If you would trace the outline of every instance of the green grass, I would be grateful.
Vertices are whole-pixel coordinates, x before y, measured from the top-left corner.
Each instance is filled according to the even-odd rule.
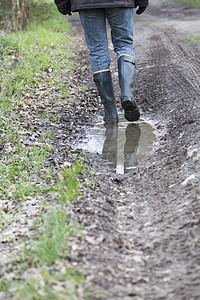
[[[81,286],[83,275],[73,269],[71,269],[62,274],[57,276],[53,276],[45,271],[44,270],[39,273],[38,278],[33,277],[28,279],[21,283],[16,284],[16,293],[13,298],[15,300],[19,300],[23,299],[30,300],[75,300],[81,299],[76,292],[77,287]],[[57,287],[54,280],[60,281],[60,285]],[[56,289],[54,290],[52,287],[53,284]],[[72,280],[73,277],[73,282]]]
[[[43,265],[51,266],[58,259],[60,254],[62,253],[62,256],[68,249],[68,244],[69,238],[80,230],[74,225],[74,221],[67,215],[65,206],[59,207],[61,208],[51,209],[47,216],[40,221],[40,225],[41,225],[43,229],[39,236],[37,240],[27,244],[31,250],[25,250],[26,256],[29,260],[30,265],[34,265],[38,262]]]
[[[65,204],[57,205],[57,207],[48,209],[48,213],[38,219],[35,225],[40,231],[40,234],[36,236],[34,240],[27,241],[23,252],[20,253],[18,263],[24,264],[24,271],[34,273],[26,278],[15,280],[11,282],[6,281],[0,285],[2,291],[7,291],[9,295],[9,290],[13,289],[15,292],[12,299],[28,299],[33,300],[52,299],[79,299],[77,292],[77,288],[82,284],[83,274],[74,268],[66,267],[66,262],[64,258],[68,251],[68,245],[70,237],[77,233],[81,233],[80,225],[76,224],[72,218],[67,212]],[[56,268],[58,264],[62,268],[60,269]],[[59,290],[55,287],[58,286]]]
[[[200,36],[198,35],[191,35],[187,38],[192,42],[196,42],[196,43],[200,42]]]
[[[35,21],[29,25],[26,31],[17,33],[13,33],[0,37],[0,50],[2,62],[0,71],[1,87],[1,97],[3,100],[7,99],[7,105],[11,104],[8,98],[12,98],[12,104],[15,105],[19,101],[21,96],[29,90],[30,86],[32,87],[42,82],[46,76],[46,71],[48,68],[55,69],[60,68],[68,63],[68,67],[70,68],[69,58],[72,56],[67,46],[71,41],[66,39],[66,33],[70,31],[70,27],[51,5],[48,4],[46,10],[48,11],[49,15],[48,19],[39,23]]]
[[[72,200],[76,197],[79,190],[80,190],[80,186],[79,182],[78,175],[83,174],[85,173],[86,167],[83,161],[82,160],[78,160],[78,162],[71,167],[73,168],[66,168],[60,172],[60,173],[56,180],[57,184],[50,188],[48,191],[55,193],[56,193],[57,200],[58,199],[63,203],[65,203]]]
[[[1,208],[0,210],[0,230],[3,230],[4,229],[4,225],[5,226],[12,223],[12,221],[16,219],[15,216],[7,212],[7,213],[2,210]]]
[[[1,155],[0,166],[1,173],[0,178],[0,187],[1,185],[0,195],[4,198],[15,200],[27,200],[29,196],[31,197],[36,196],[39,192],[41,188],[41,184],[45,182],[47,176],[48,170],[44,169],[43,174],[38,176],[41,170],[41,167],[44,163],[49,155],[49,147],[44,145],[44,148],[41,148],[34,146],[29,149],[24,148],[22,143],[19,141],[13,140],[14,136],[13,134],[10,138],[10,141],[12,141],[12,145],[9,151],[4,147],[4,151]],[[38,182],[38,178],[40,178],[40,182]]]
[[[40,214],[35,221],[35,225],[32,229],[33,235],[32,239],[25,238],[18,242],[21,249],[20,253],[14,258],[14,265],[9,268],[12,275],[15,271],[15,279],[9,279],[9,272],[3,275],[0,281],[0,291],[7,293],[8,299],[29,299],[33,300],[52,299],[79,299],[77,290],[82,283],[83,275],[77,270],[69,266],[64,257],[68,251],[69,237],[81,232],[80,226],[78,226],[67,212],[67,204],[78,195],[81,187],[80,178],[88,169],[82,159],[75,159],[75,163],[71,167],[58,170],[46,162],[57,151],[54,142],[54,135],[51,129],[38,129],[35,123],[45,123],[47,119],[58,123],[57,113],[48,112],[48,108],[39,113],[37,107],[41,100],[37,99],[35,104],[31,102],[35,94],[40,90],[40,86],[44,83],[50,98],[50,87],[58,87],[58,98],[68,98],[69,90],[62,78],[62,74],[70,72],[73,68],[72,58],[76,54],[71,52],[69,45],[72,41],[65,36],[70,32],[71,28],[66,22],[65,17],[58,13],[53,1],[44,0],[39,2],[35,0],[34,18],[25,31],[0,35],[0,173],[0,196],[2,200],[14,201],[19,209],[22,202],[41,197]],[[7,213],[0,209],[0,231],[6,230],[7,225],[18,218],[17,211]],[[36,275],[28,274],[32,269]],[[85,87],[81,85],[80,89],[84,91]],[[26,94],[30,95],[27,100]]]
[[[2,280],[0,283],[0,292],[7,292],[9,287],[9,284],[7,280]]]
[[[5,218],[5,214],[1,209],[0,212],[0,230],[4,228],[4,224],[5,220],[6,216]]]
[[[28,260],[28,265],[34,268],[36,267],[40,270],[37,273],[37,277],[30,276],[25,280],[17,282],[14,285],[16,292],[14,299],[58,299],[78,299],[76,292],[76,288],[82,284],[83,274],[74,269],[65,267],[65,262],[63,257],[68,251],[69,238],[75,234],[81,232],[80,226],[75,224],[72,218],[68,214],[64,205],[59,206],[59,207],[49,210],[48,214],[41,218],[37,226],[42,229],[39,236],[34,240],[26,242],[23,260]],[[62,265],[62,270],[56,270],[54,264],[56,263]],[[56,284],[63,287],[58,292],[56,289]]]
[[[176,0],[176,2],[179,2],[189,5],[189,6],[200,7],[200,0]]]
[[[34,21],[28,27],[25,31],[0,36],[0,121],[0,129],[1,133],[0,150],[0,195],[3,199],[8,197],[14,200],[26,200],[30,196],[37,195],[40,189],[40,185],[45,181],[47,174],[43,174],[43,176],[37,176],[49,155],[48,145],[43,144],[42,147],[27,147],[23,145],[23,137],[19,134],[23,129],[23,119],[20,125],[17,119],[18,117],[18,112],[23,111],[23,107],[26,102],[24,95],[28,93],[34,94],[40,84],[45,82],[48,87],[58,81],[57,74],[48,75],[46,70],[60,70],[64,68],[64,72],[70,71],[72,67],[71,58],[74,54],[70,52],[68,45],[72,42],[66,38],[66,33],[70,31],[70,27],[66,22],[64,17],[58,13],[56,8],[53,2],[45,0],[40,3],[36,1]],[[67,95],[67,86],[62,93]],[[51,133],[47,131],[46,136],[50,136]],[[44,17],[42,11],[46,12]],[[61,79],[59,84],[63,85]],[[45,135],[42,140],[45,140]],[[38,177],[40,178],[38,184]]]

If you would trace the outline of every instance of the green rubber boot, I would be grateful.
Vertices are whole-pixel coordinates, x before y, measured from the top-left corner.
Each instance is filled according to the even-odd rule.
[[[137,105],[133,95],[134,91],[133,88],[135,76],[135,60],[131,57],[126,55],[122,55],[118,60],[118,67],[119,83],[121,90],[121,100],[122,108],[123,106],[125,112],[124,114],[125,118],[129,121],[137,121],[140,117],[140,113]]]
[[[113,88],[113,85],[110,71],[104,71],[94,74],[93,75],[94,81],[96,85],[101,98],[101,101],[104,106],[104,122],[107,124],[117,123],[118,121],[118,117],[116,108],[115,99]]]

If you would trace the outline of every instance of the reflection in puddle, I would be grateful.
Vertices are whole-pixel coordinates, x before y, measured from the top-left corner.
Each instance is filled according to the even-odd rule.
[[[156,140],[156,136],[154,133],[154,128],[148,123],[142,120],[141,120],[136,123],[132,123],[128,122],[121,116],[118,124],[110,124],[98,123],[90,130],[85,142],[81,143],[78,147],[82,149],[90,152],[102,154],[102,155],[108,162],[109,167],[118,174],[123,174],[127,173],[132,170],[137,164],[138,160],[140,160],[148,153],[152,150],[152,143]]]

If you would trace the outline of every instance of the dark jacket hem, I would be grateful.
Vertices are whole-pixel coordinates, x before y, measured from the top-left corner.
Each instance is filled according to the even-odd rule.
[[[124,8],[122,7],[127,8],[131,8],[136,6],[130,5],[120,5],[116,6],[115,4],[111,4],[107,6],[105,5],[100,5],[96,4],[98,5],[93,5],[92,8],[91,7],[90,5],[86,6],[88,5],[84,5],[83,8],[80,4],[78,8],[75,7],[74,9],[72,6],[72,12],[76,12],[80,10],[87,9],[85,10],[89,9],[97,9],[100,8],[98,9],[107,8],[121,7]]]
[[[133,7],[134,8],[138,6],[147,7],[149,2],[149,0],[99,0],[55,0],[56,6],[57,4],[58,9],[61,13],[66,14],[70,13],[70,11],[75,12],[79,10],[86,9],[108,8],[120,7],[129,8]]]

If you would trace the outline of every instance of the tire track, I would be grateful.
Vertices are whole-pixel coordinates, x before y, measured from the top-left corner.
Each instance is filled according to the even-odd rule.
[[[181,79],[185,78],[186,82],[195,89],[196,89],[199,94],[200,82],[200,55],[185,41],[181,41],[178,37],[175,31],[170,28],[164,29],[160,31],[153,27],[154,31],[158,31],[156,35],[150,39],[158,44],[151,43],[155,53],[155,48],[159,49],[159,56],[157,52],[156,55],[159,59],[156,64],[159,67],[163,65],[169,66],[171,72],[175,71],[174,78],[179,78],[182,73],[182,77]],[[190,88],[186,89],[189,90]]]

